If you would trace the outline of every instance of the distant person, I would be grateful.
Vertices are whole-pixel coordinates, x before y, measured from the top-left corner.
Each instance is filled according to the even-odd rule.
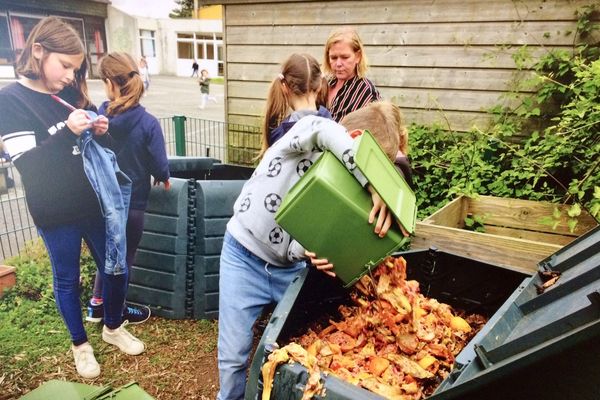
[[[367,69],[367,59],[361,39],[353,28],[344,27],[333,31],[327,40],[324,53],[323,69],[327,76],[329,89],[328,94],[327,107],[336,122],[340,122],[344,116],[355,110],[363,107],[369,103],[380,99],[381,97],[375,85],[365,76]]]
[[[126,262],[130,273],[143,232],[145,212],[151,187],[151,177],[154,177],[154,184],[164,183],[166,191],[170,188],[169,177],[169,169],[163,133],[160,124],[156,118],[147,112],[139,102],[144,91],[143,84],[135,62],[129,54],[115,52],[107,55],[100,60],[98,68],[108,100],[101,105],[99,114],[107,116],[110,124],[110,133],[115,142],[113,149],[117,156],[118,163],[121,169],[132,181],[132,189],[126,225],[126,241],[127,247]],[[92,297],[88,303],[88,312],[86,320],[90,322],[99,322],[104,318],[103,305],[103,279],[101,274],[96,274]],[[131,324],[142,323],[150,317],[150,309],[146,306],[136,306],[124,303],[123,318]]]
[[[68,24],[56,17],[47,17],[40,20],[32,29],[17,64],[18,81],[10,84],[0,91],[0,133],[12,160],[21,176],[30,213],[47,250],[52,268],[54,295],[57,307],[71,337],[71,346],[77,373],[84,378],[96,378],[101,372],[84,327],[80,299],[80,261],[82,240],[86,243],[104,281],[104,325],[101,336],[104,341],[116,346],[126,354],[135,355],[144,352],[145,344],[127,331],[122,320],[122,310],[126,295],[128,274],[124,254],[124,227],[121,222],[129,195],[120,184],[128,181],[115,167],[113,155],[98,145],[110,143],[107,117],[101,116],[93,119],[95,108],[89,100],[86,81],[87,65],[85,48],[77,32]]]
[[[201,94],[201,100],[200,109],[204,109],[206,105],[207,100],[213,101],[215,104],[217,101],[216,97],[210,95],[210,80],[207,69],[203,69],[199,78],[199,82]]]
[[[199,66],[196,60],[194,59],[192,66],[192,73],[191,77],[195,77],[194,76],[198,77],[198,74]]]
[[[344,159],[353,157],[353,138],[345,127],[318,115],[317,100],[323,79],[318,62],[312,56],[293,54],[284,64],[283,71],[293,71],[295,76],[305,75],[304,91],[300,93],[289,92],[284,84],[287,72],[277,76],[271,83],[267,103],[275,102],[286,96],[296,111],[304,114],[285,135],[269,147],[257,167],[254,174],[245,184],[234,205],[234,214],[228,222],[220,258],[218,344],[219,390],[217,400],[239,400],[244,398],[248,362],[253,342],[253,325],[265,306],[279,302],[293,278],[305,267],[309,256],[313,259],[314,254],[306,252],[304,248],[277,225],[275,215],[281,200],[301,177],[303,171],[300,165],[311,165],[319,159],[325,150],[330,150],[362,185],[367,186],[373,201],[373,207],[365,223],[373,224],[375,234],[384,237],[392,223],[392,216],[383,202],[358,169]],[[360,110],[359,127],[348,127],[353,134],[359,134],[358,128],[369,129],[390,158],[394,157],[398,148],[399,129],[402,124],[400,110],[392,104],[380,102]],[[335,275],[326,259],[314,259],[320,262],[318,268],[330,275]],[[269,120],[274,116],[267,114],[264,119]],[[330,221],[330,223],[343,223],[343,221]]]
[[[146,95],[149,88],[150,82],[150,74],[149,74],[147,62],[145,57],[142,57],[139,62],[139,73],[143,83],[144,89],[144,95]]]

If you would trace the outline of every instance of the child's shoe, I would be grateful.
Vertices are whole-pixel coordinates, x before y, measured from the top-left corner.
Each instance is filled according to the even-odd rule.
[[[142,323],[149,319],[151,312],[150,308],[148,306],[140,305],[131,305],[126,303],[126,306],[123,313],[122,320],[127,322],[132,325]]]
[[[120,327],[112,331],[111,331],[105,326],[103,327],[102,338],[105,342],[116,346],[125,353],[131,355],[140,355],[145,349],[144,343],[126,330],[125,327],[128,323],[126,320]]]
[[[92,304],[90,299],[87,305],[87,313],[85,319],[86,321],[95,323],[99,323],[102,321],[104,312],[103,305],[102,303],[97,305]]]
[[[92,346],[87,342],[79,346],[72,345],[72,350],[74,358],[76,369],[79,375],[85,378],[91,379],[100,376],[100,367],[95,358]]]

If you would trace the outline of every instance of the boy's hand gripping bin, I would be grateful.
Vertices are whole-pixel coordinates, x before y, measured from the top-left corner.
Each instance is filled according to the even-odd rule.
[[[374,225],[368,224],[368,217],[373,204],[369,193],[331,152],[326,151],[319,159],[293,187],[284,199],[275,217],[277,223],[305,248],[330,261],[334,266],[334,271],[346,287],[353,285],[358,279],[387,256],[400,248],[407,240],[395,223],[384,238],[380,238],[374,232]],[[369,132],[365,131],[355,142],[354,149],[355,157],[354,162],[408,233],[414,233],[416,213],[416,203],[414,194],[408,185]]]

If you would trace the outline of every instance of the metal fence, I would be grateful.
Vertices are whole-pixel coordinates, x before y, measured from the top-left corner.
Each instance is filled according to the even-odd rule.
[[[165,138],[167,154],[181,156],[211,157],[220,160],[224,163],[239,165],[251,165],[256,154],[260,138],[259,128],[251,126],[227,123],[180,116],[159,119]],[[26,243],[38,237],[37,230],[27,209],[25,195],[17,169],[9,162],[0,162],[0,263],[18,254],[24,249]]]

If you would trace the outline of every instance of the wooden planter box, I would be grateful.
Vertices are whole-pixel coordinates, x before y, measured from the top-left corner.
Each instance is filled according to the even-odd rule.
[[[15,267],[3,265],[0,265],[0,297],[2,297],[4,290],[10,288],[16,284],[16,278]]]
[[[569,231],[566,218],[554,229],[550,226],[541,223],[542,218],[551,216],[556,205],[552,203],[482,196],[476,199],[460,196],[421,222],[417,222],[415,236],[410,244],[412,249],[428,248],[434,246],[441,250],[512,269],[531,274],[535,273],[539,262],[597,225],[595,219],[583,211],[574,232]],[[483,217],[485,233],[475,232],[463,229],[467,215]]]

